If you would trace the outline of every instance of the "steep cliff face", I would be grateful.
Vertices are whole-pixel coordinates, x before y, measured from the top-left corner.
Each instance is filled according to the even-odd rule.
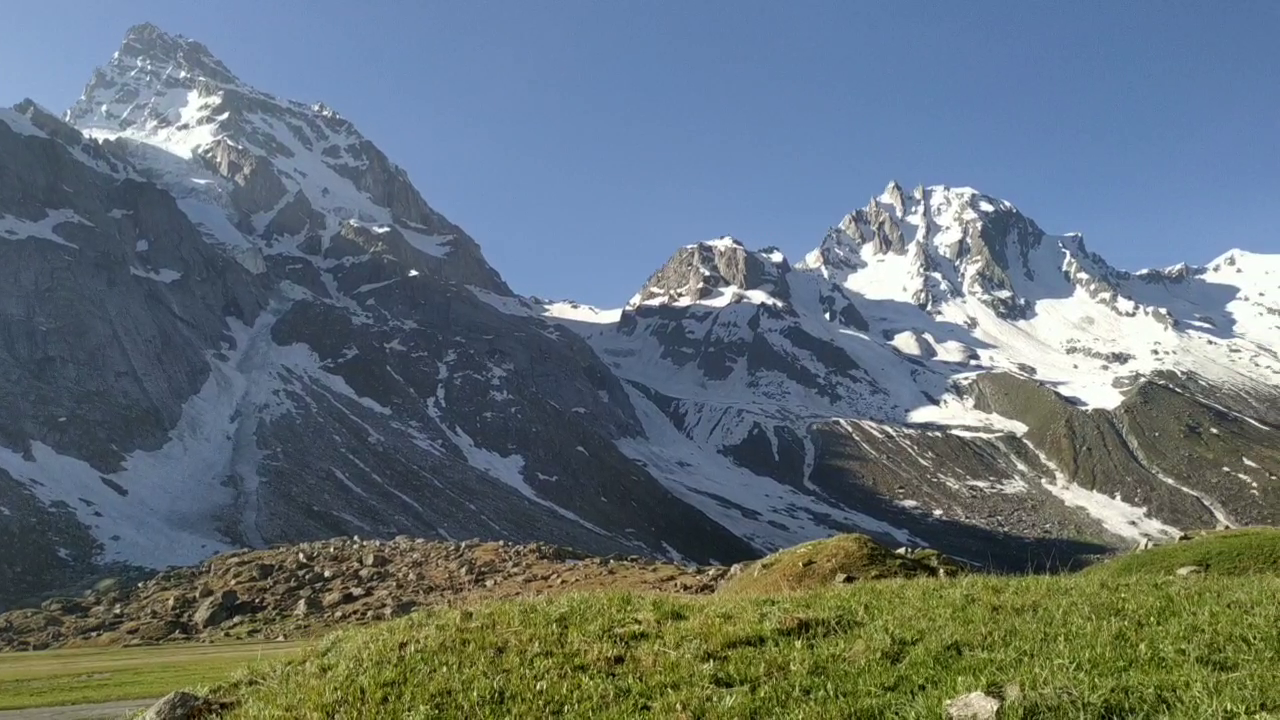
[[[168,193],[145,181],[128,161],[116,158],[31,102],[0,112],[0,350],[0,487],[0,569],[7,591],[20,594],[85,570],[113,540],[112,522],[146,524],[145,511],[111,521],[102,513],[103,500],[124,502],[131,491],[111,478],[127,469],[130,449],[160,451],[182,419],[186,402],[211,380],[210,360],[233,342],[232,327],[254,322],[264,308],[264,289],[239,265],[208,245]],[[67,488],[66,465],[79,467],[84,487]],[[186,518],[196,527],[212,525],[212,518]]]
[[[328,106],[283,100],[248,86],[199,43],[141,24],[61,119],[29,102],[0,112],[0,529],[0,604],[58,586],[112,562],[154,567],[193,563],[223,549],[343,535],[544,540],[589,550],[727,562],[838,531],[866,531],[887,542],[931,545],[980,563],[1017,569],[1200,526],[1280,522],[1280,356],[1280,258],[1232,251],[1207,266],[1129,273],[1112,268],[1076,235],[1050,235],[1009,203],[966,188],[897,186],[845,217],[802,262],[793,265],[773,247],[754,252],[730,237],[681,247],[624,308],[610,311],[515,296],[469,236],[426,203],[401,169]]]
[[[38,438],[52,449],[84,459],[105,472],[120,468],[126,447],[158,447],[180,416],[182,404],[202,386],[209,374],[207,353],[220,349],[229,330],[228,319],[252,325],[264,305],[262,291],[247,271],[208,245],[168,193],[138,178],[128,163],[91,165],[89,156],[76,156],[82,140],[76,131],[29,104],[30,133],[16,133],[10,124],[0,124],[0,203],[4,283],[0,295],[5,324],[3,393],[16,393],[2,400],[7,408],[19,408],[0,419],[0,435],[8,446],[26,446]],[[137,410],[126,418],[118,414],[123,406]]]

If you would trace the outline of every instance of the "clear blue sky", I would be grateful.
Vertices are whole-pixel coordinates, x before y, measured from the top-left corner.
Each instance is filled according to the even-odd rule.
[[[1280,0],[1214,0],[898,2],[842,0],[453,0],[449,2],[300,0],[39,1],[4,9],[6,30],[0,51],[0,101],[10,104],[28,96],[59,110],[77,98],[93,67],[108,60],[129,25],[145,20],[202,41],[245,81],[281,96],[329,103],[409,171],[426,200],[469,231],[517,291],[612,306],[624,302],[678,245],[733,233],[750,246],[780,245],[794,261],[818,243],[826,228],[896,179],[905,184],[969,185],[1012,201],[1051,232],[1082,231],[1091,247],[1126,269],[1205,261],[1230,248],[1280,252],[1276,221],[1280,176]]]

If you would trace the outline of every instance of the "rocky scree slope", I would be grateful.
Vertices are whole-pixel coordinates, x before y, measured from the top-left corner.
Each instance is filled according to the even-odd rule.
[[[714,592],[731,568],[678,565],[641,556],[592,557],[574,550],[544,544],[514,545],[503,541],[450,543],[403,537],[389,541],[338,539],[253,551],[234,551],[192,567],[174,569],[137,583],[111,578],[79,596],[47,598],[40,607],[0,613],[0,651],[41,649],[80,645],[126,645],[253,638],[262,639],[309,637],[341,625],[357,624],[400,617],[418,608],[464,602],[606,589],[695,595]]]
[[[1197,527],[1276,522],[1280,504],[1276,451],[1280,258],[1232,251],[1205,267],[1129,273],[1111,268],[1076,236],[1050,236],[1006,202],[964,188],[890,188],[844,220],[801,263],[725,238],[680,249],[625,308],[609,311],[515,296],[468,235],[429,206],[399,168],[330,107],[283,100],[248,86],[199,43],[140,24],[61,119],[28,101],[0,114],[0,250],[10,277],[0,295],[0,604],[31,596],[114,562],[156,568],[197,563],[220,551],[344,535],[544,541],[586,550],[726,563],[836,532],[863,531],[891,544],[929,545],[988,566],[1020,568]]]
[[[0,613],[0,651],[48,649],[53,647],[127,645],[254,638],[269,639],[311,637],[340,626],[397,618],[416,609],[488,600],[598,591],[687,595],[750,594],[843,586],[866,580],[956,577],[968,570],[932,550],[903,547],[891,551],[863,535],[843,535],[801,545],[764,558],[727,567],[679,564],[638,555],[600,557],[544,543],[517,545],[505,542],[438,542],[401,536],[389,541],[343,538],[223,554],[193,567],[177,568],[142,579],[106,578],[80,595],[48,598],[38,607]]]

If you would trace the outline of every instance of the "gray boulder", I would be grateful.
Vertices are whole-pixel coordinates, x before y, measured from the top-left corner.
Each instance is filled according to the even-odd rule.
[[[183,691],[176,691],[164,697],[140,716],[140,720],[196,720],[213,717],[217,705],[208,699]]]
[[[203,601],[197,608],[192,617],[193,622],[198,628],[207,629],[221,624],[231,619],[234,615],[236,606],[239,601],[239,595],[234,590],[225,590]]]

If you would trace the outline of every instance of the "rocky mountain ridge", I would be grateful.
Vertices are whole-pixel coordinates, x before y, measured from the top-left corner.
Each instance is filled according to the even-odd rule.
[[[140,24],[62,119],[28,101],[0,113],[0,254],[9,273],[0,301],[0,585],[23,598],[114,562],[150,567],[197,563],[220,551],[344,535],[542,541],[586,550],[725,564],[838,531],[864,531],[888,543],[933,546],[981,564],[1020,568],[1205,526],[1280,522],[1280,402],[1280,257],[1232,251],[1205,267],[1129,273],[1112,268],[1076,235],[1051,236],[1009,203],[966,188],[921,187],[908,194],[896,183],[833,228],[815,251],[794,266],[774,247],[752,252],[732,237],[683,247],[619,310],[516,296],[466,233],[428,205],[402,171],[346,120],[324,105],[287,101],[248,87],[200,43]]]

